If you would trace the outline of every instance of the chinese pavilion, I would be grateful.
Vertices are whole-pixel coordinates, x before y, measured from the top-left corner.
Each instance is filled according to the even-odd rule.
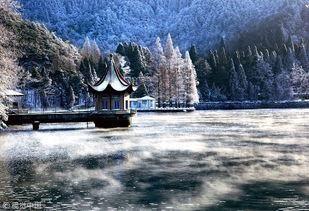
[[[126,127],[130,126],[131,122],[131,118],[135,113],[130,111],[130,94],[137,89],[133,84],[126,80],[120,71],[116,66],[112,55],[111,54],[106,74],[96,83],[93,85],[89,85],[89,91],[93,96],[95,104],[96,115],[100,116],[104,115],[104,118],[99,118],[94,121],[96,127],[106,128],[119,127]]]
[[[89,85],[90,92],[92,93],[94,97],[95,107],[96,111],[119,110],[130,110],[130,94],[137,89],[134,86],[124,78],[122,74],[116,66],[112,55],[111,55],[108,67],[108,71],[106,73],[97,83],[93,85]]]

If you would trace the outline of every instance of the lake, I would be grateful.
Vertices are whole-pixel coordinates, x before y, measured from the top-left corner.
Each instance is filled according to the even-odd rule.
[[[0,206],[21,206],[31,206],[36,203],[47,209],[105,210],[112,209],[128,210],[151,209],[180,210],[276,210],[309,209],[309,109],[296,109],[276,110],[266,109],[261,110],[209,111],[197,111],[192,113],[170,114],[142,113],[134,117],[133,126],[127,129],[97,129],[90,123],[88,129],[85,123],[63,125],[59,124],[41,125],[41,131],[31,131],[32,125],[16,127],[7,132],[0,134]]]

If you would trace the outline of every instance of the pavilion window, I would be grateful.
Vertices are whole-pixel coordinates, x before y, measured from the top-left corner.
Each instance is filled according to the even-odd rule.
[[[102,106],[103,109],[109,109],[109,105],[107,104],[109,104],[108,99],[103,99]]]
[[[115,99],[114,102],[114,109],[120,109],[120,103],[119,99]]]

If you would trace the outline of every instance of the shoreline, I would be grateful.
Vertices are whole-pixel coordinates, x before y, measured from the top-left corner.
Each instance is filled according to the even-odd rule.
[[[192,112],[196,110],[194,107],[189,107],[187,108],[164,108],[148,109],[137,109],[136,111],[139,113],[175,113],[188,112]]]
[[[233,110],[254,109],[289,109],[298,108],[300,109],[309,108],[309,100],[306,100],[302,101],[259,101],[231,102],[214,102],[200,103],[196,106],[196,110]]]

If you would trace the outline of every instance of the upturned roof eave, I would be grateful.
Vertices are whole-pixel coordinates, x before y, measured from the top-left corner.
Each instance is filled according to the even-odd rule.
[[[94,85],[88,84],[89,89],[91,92],[102,93],[106,92],[111,93],[117,93],[115,94],[122,93],[131,93],[135,91],[136,91],[136,87],[129,83],[115,66],[113,59],[111,57],[110,65],[108,70],[104,76],[97,82]]]
[[[105,89],[101,91],[94,88],[93,86],[89,85],[88,84],[89,91],[95,94],[106,95],[114,95],[129,94],[129,95],[135,91],[136,91],[136,87],[131,85],[130,85],[123,90],[119,90],[115,89],[109,84],[108,85]]]

